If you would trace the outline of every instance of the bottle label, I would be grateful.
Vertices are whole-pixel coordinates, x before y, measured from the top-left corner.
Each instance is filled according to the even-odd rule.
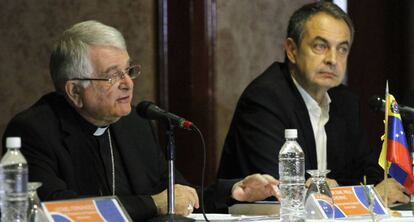
[[[283,177],[303,177],[303,181],[304,179],[304,164],[302,159],[296,158],[280,158],[279,161],[279,177],[282,181]]]
[[[27,191],[28,176],[28,172],[27,169],[3,169],[2,178],[4,182],[4,191],[7,195],[12,194],[16,195],[20,193],[26,193]]]

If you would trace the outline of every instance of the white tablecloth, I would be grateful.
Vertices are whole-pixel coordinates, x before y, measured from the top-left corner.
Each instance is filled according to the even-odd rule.
[[[258,221],[265,222],[269,221],[276,222],[281,220],[278,217],[269,215],[257,216],[229,215],[231,214],[207,214],[207,218],[211,221]],[[377,217],[376,220],[378,222],[414,222],[414,218],[411,211],[399,211],[402,216],[400,217]],[[336,219],[335,221],[341,222],[341,221],[364,222],[372,222],[371,218],[358,218]],[[193,218],[198,221],[205,221],[202,214],[192,214],[187,217]],[[307,220],[307,222],[326,221],[332,221],[330,220]]]

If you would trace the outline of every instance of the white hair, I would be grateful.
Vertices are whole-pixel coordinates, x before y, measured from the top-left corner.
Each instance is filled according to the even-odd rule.
[[[65,31],[56,43],[52,52],[50,60],[50,72],[56,91],[64,91],[64,86],[67,80],[74,78],[88,78],[92,74],[93,70],[89,57],[89,48],[92,46],[112,46],[121,49],[126,49],[125,39],[121,33],[116,29],[110,26],[108,26],[96,21],[86,21],[75,24]],[[89,82],[84,83],[89,85]]]

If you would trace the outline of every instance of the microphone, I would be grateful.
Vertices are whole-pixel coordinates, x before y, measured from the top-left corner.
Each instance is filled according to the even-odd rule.
[[[162,109],[153,103],[149,101],[141,101],[137,106],[136,111],[138,115],[146,119],[153,120],[161,120],[170,121],[170,123],[181,128],[187,129],[191,129],[193,125],[193,123],[185,119],[174,114],[168,112]]]
[[[381,111],[383,112],[385,111],[385,107],[386,101],[380,97],[376,95],[375,95],[371,97],[368,102],[369,106],[372,110],[372,111],[377,112]],[[414,114],[414,108],[407,106],[406,106],[399,104],[398,103],[399,111],[402,117],[408,117],[412,118],[412,117]]]

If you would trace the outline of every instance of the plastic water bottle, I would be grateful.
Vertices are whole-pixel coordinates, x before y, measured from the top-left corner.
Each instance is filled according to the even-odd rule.
[[[300,146],[296,141],[297,137],[297,129],[285,129],[285,135],[286,141],[279,153],[279,178],[280,182],[281,202],[280,215],[281,221],[298,222],[305,221],[304,196],[305,192],[305,174],[304,153]]]
[[[27,184],[28,182],[28,168],[26,160],[20,151],[21,143],[20,137],[8,137],[6,140],[7,151],[0,162],[1,172],[1,185],[0,189],[1,201],[1,222],[26,222],[27,218],[28,198]]]

